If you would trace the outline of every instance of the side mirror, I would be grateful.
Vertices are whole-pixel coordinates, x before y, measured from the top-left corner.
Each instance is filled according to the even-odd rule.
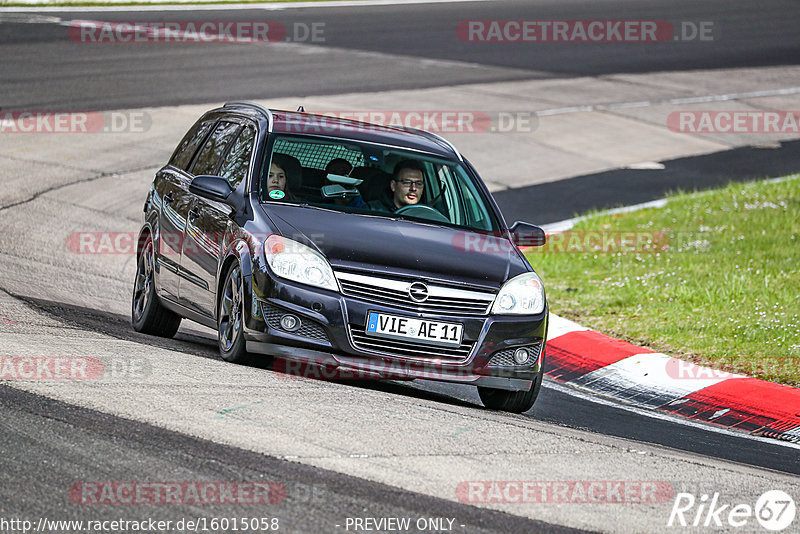
[[[242,208],[243,202],[234,192],[235,191],[226,179],[218,176],[204,175],[199,175],[194,178],[190,184],[189,188],[190,192],[203,198],[223,203],[238,211]]]
[[[203,175],[199,175],[192,180],[189,187],[190,192],[204,198],[220,202],[226,202],[233,190],[227,180],[218,176]]]
[[[546,242],[546,235],[543,229],[538,226],[524,222],[518,221],[512,225],[510,229],[514,243],[518,246],[543,246]]]

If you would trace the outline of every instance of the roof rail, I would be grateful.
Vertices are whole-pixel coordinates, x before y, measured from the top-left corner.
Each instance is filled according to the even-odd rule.
[[[455,146],[450,142],[444,138],[434,133],[424,130],[416,128],[410,127],[401,127],[402,129],[414,132],[424,136],[453,151],[460,161],[464,161],[463,157]]]
[[[235,107],[233,106],[248,107],[254,109],[260,112],[265,115],[268,119],[268,132],[272,133],[274,120],[272,112],[268,109],[261,105],[250,102],[242,101],[233,101],[225,103],[224,107]]]

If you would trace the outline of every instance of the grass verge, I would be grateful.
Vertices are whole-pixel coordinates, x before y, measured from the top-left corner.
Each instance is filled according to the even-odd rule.
[[[563,236],[553,236],[547,245],[527,255],[545,283],[552,312],[604,333],[707,366],[800,387],[800,174],[778,181],[731,184],[726,187],[698,193],[671,195],[667,206],[614,215],[592,214]]]

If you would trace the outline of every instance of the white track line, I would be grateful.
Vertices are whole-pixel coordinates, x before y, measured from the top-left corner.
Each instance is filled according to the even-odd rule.
[[[487,2],[491,0],[364,0],[305,2],[265,3],[239,4],[190,4],[191,0],[183,0],[186,5],[148,3],[147,5],[111,5],[89,6],[48,5],[34,4],[4,8],[0,8],[0,12],[36,12],[40,11],[73,12],[128,12],[151,11],[212,11],[257,10],[274,11],[291,9],[314,8],[339,8],[389,6],[399,6],[423,4]]]
[[[564,232],[574,227],[576,223],[595,217],[633,212],[649,208],[661,208],[667,205],[668,199],[659,199],[656,200],[624,207],[610,209],[599,212],[595,215],[589,216],[581,216],[574,218],[547,224],[541,225],[542,229],[548,234]]]
[[[588,216],[582,216],[546,224],[539,226],[548,234],[560,233],[571,229],[579,222],[596,217],[626,213],[629,213],[649,208],[660,208],[665,207],[668,203],[668,199],[665,198],[643,203],[617,208],[610,209],[601,211],[594,215]],[[797,179],[796,175],[790,175],[781,177],[766,179],[761,183],[770,184],[780,183],[792,180]],[[693,193],[698,196],[709,194],[715,194],[715,189]]]
[[[605,104],[573,106],[543,110],[534,113],[538,116],[548,116],[580,112],[607,111],[618,109],[645,107],[656,105],[674,105],[704,103],[767,97],[800,94],[800,87],[782,88],[747,92],[719,94],[679,98],[656,101],[640,101]]]

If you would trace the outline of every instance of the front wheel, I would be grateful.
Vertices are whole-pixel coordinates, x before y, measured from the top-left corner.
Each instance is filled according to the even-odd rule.
[[[137,262],[137,269],[132,297],[132,305],[131,309],[132,325],[137,332],[165,337],[173,337],[179,328],[182,318],[162,305],[155,291],[154,270],[154,253],[152,237],[148,236]]]
[[[243,295],[243,289],[241,269],[237,262],[228,271],[219,303],[218,314],[218,342],[221,357],[228,362],[237,363],[247,363],[249,359],[245,344],[243,322],[244,324]]]
[[[525,412],[532,408],[537,398],[541,388],[544,372],[544,361],[542,360],[541,370],[537,375],[530,389],[522,391],[513,391],[503,390],[478,386],[478,393],[485,407],[491,409],[519,413]]]

